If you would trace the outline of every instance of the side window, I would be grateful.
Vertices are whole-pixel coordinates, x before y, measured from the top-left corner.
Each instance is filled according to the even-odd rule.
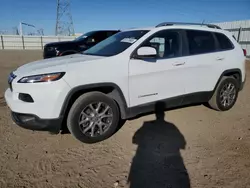
[[[156,50],[159,58],[160,56],[161,58],[164,57],[165,47],[165,38],[161,37],[156,37],[152,38],[149,42],[151,47],[154,47]]]
[[[94,38],[94,42],[97,43],[98,43],[107,38],[106,33],[107,32],[101,32],[103,31],[99,32],[96,32],[93,37]]]
[[[114,34],[116,33],[112,31],[107,31],[106,34],[107,37],[109,37],[113,35]]]
[[[233,44],[232,43],[228,38],[228,37],[223,34],[219,33],[215,33],[215,35],[219,43],[219,49],[222,50],[229,50],[234,48]]]
[[[155,48],[157,52],[159,58],[171,58],[180,56],[180,37],[178,32],[176,31],[162,31],[157,33],[144,42],[142,46],[149,46]]]
[[[214,38],[212,33],[211,32],[203,31],[187,30],[186,33],[187,33],[187,37],[189,46],[189,54],[192,55],[199,54],[208,53],[216,51],[216,48]]]

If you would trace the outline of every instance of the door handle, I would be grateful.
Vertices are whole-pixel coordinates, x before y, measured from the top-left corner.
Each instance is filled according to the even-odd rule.
[[[180,66],[185,64],[185,62],[175,62],[171,65],[176,66]]]
[[[216,60],[219,61],[224,60],[224,57],[217,57]]]

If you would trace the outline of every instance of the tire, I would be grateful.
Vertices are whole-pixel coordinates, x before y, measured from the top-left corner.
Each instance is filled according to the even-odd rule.
[[[75,138],[84,143],[94,143],[102,141],[108,138],[114,134],[117,129],[119,125],[120,120],[120,116],[119,109],[115,101],[104,94],[100,92],[90,92],[80,96],[74,103],[71,108],[68,115],[67,122],[67,126],[70,132]],[[98,109],[99,103],[100,105]],[[104,123],[105,120],[105,125]]]
[[[209,106],[215,110],[220,111],[226,111],[232,108],[237,100],[238,96],[239,88],[239,84],[235,78],[231,77],[222,77],[212,97],[208,102]],[[221,96],[226,87],[227,89],[230,83],[231,85],[230,89],[232,89],[233,86],[235,89],[233,93],[235,94],[233,95],[234,94],[229,95],[231,99],[230,102],[229,101],[227,105],[225,105],[225,101],[224,97]],[[226,102],[228,101],[227,99]],[[233,96],[235,97],[232,97]]]

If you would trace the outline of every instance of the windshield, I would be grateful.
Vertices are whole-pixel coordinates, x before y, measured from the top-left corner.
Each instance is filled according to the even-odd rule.
[[[148,32],[148,30],[135,30],[131,31],[126,31],[118,33],[112,36],[101,42],[89,49],[85,51],[84,50],[84,54],[88,55],[107,56],[111,56],[116,55],[122,52],[132,45],[135,42]]]
[[[76,38],[74,41],[79,41],[86,40],[86,38],[87,38],[95,33],[95,31],[91,31],[91,32],[86,33]]]

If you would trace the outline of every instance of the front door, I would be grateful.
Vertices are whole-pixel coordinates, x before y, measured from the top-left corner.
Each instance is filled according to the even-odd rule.
[[[175,97],[183,95],[185,91],[185,58],[181,57],[182,51],[182,41],[181,32],[176,30],[165,30],[156,33],[144,42],[141,46],[148,46],[156,48],[157,53],[157,58],[131,59],[129,63],[129,84],[130,106],[131,107],[152,102],[165,99],[177,99],[173,97]],[[180,104],[181,102],[181,98],[178,98]]]

